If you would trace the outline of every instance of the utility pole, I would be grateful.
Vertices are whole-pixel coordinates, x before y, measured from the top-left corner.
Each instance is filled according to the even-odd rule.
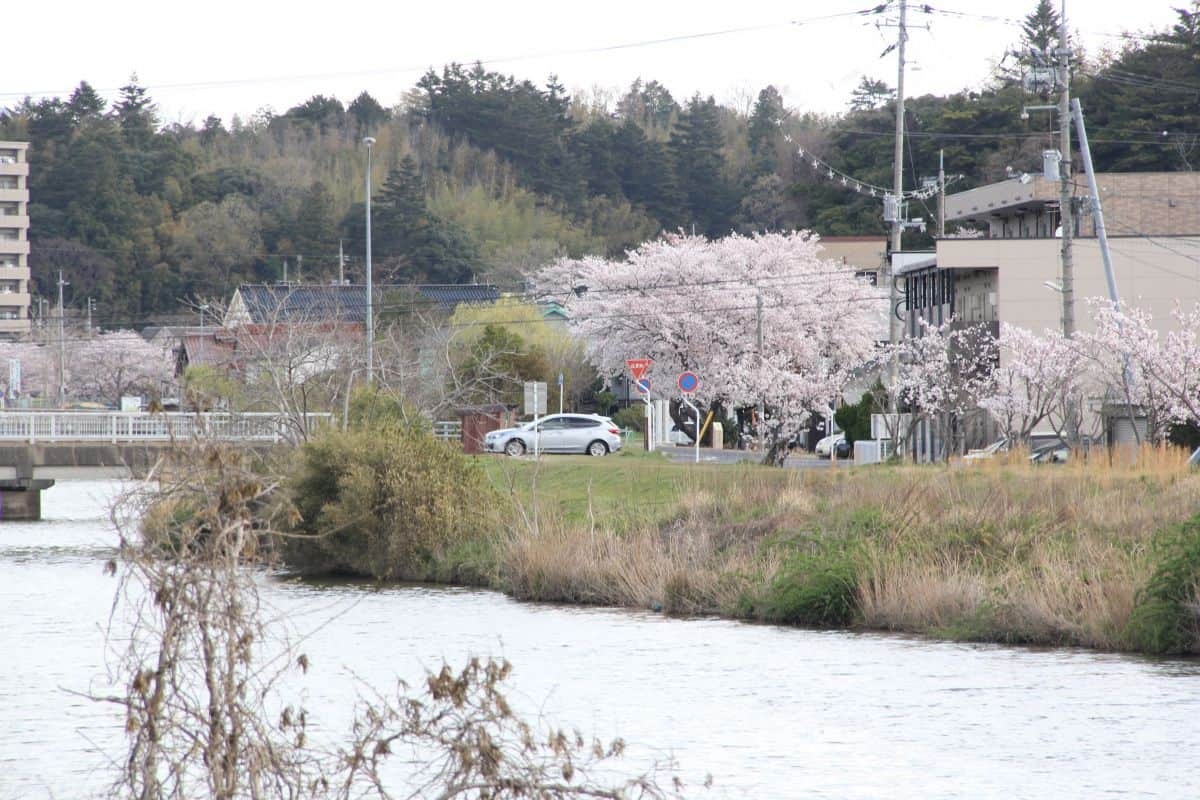
[[[939,151],[939,161],[938,184],[939,189],[938,204],[938,238],[944,238],[945,234],[945,214],[946,186],[944,164],[944,148]]]
[[[1072,338],[1075,331],[1075,309],[1073,255],[1072,249],[1073,227],[1071,172],[1071,151],[1070,60],[1066,16],[1066,0],[1062,0],[1059,31],[1058,67],[1057,72],[1060,92],[1058,111],[1058,119],[1060,130],[1060,218],[1062,230],[1061,250],[1062,272],[1062,331],[1064,338]]]
[[[898,377],[899,365],[896,347],[901,337],[900,320],[897,315],[900,298],[895,276],[895,258],[901,249],[904,224],[903,213],[903,159],[905,102],[904,88],[907,10],[907,0],[899,0],[898,48],[898,63],[893,174],[893,196],[894,206],[891,233],[891,252],[887,266],[889,341],[892,346],[892,353],[889,363],[889,382],[894,386]],[[889,411],[894,414],[897,410],[894,393],[889,400]]]
[[[297,285],[302,284],[302,254],[297,254],[297,266],[296,270],[297,276]]]
[[[64,281],[62,271],[60,270],[57,284],[58,290],[58,315],[59,361],[58,365],[59,403],[60,408],[64,405],[66,391],[65,382],[65,354],[64,297],[63,290],[69,283]]]
[[[86,327],[87,333],[90,337],[93,328],[92,324],[93,298],[89,297],[87,300],[87,318]]]
[[[339,285],[344,285],[345,281],[344,270],[345,262],[343,246],[343,240],[339,238],[339,250],[338,263],[339,267],[338,282]]]
[[[288,261],[285,256],[283,259],[283,282],[286,286],[288,283]]]
[[[372,148],[376,141],[374,137],[366,137],[362,140],[366,148],[365,191],[365,211],[366,233],[365,237],[366,319],[366,354],[367,384],[372,385],[374,377],[374,319],[373,296],[372,253],[371,187],[371,164]]]
[[[761,290],[758,290],[756,301],[757,331],[757,345],[760,369],[762,368],[764,361],[763,314],[763,301]],[[765,413],[765,404],[761,395],[757,406],[756,431],[756,436],[759,440],[759,448],[763,446],[761,433],[763,429]]]

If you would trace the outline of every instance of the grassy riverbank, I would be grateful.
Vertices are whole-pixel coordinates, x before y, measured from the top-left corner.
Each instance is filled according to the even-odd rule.
[[[1137,464],[1031,467],[1017,459],[974,467],[882,467],[830,470],[780,470],[755,466],[677,465],[647,454],[631,452],[603,459],[553,457],[539,463],[487,458],[483,467],[503,499],[489,540],[461,552],[475,560],[468,572],[521,599],[653,608],[681,614],[710,614],[794,624],[893,630],[972,640],[1061,645],[1153,652],[1200,652],[1200,521],[1200,476],[1188,472],[1177,455],[1150,453]]]

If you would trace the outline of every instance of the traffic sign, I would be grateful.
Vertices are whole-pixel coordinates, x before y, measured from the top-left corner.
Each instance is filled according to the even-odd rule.
[[[650,379],[643,377],[644,378],[637,379],[635,383],[635,387],[640,393],[647,394],[650,390]]]
[[[627,359],[626,364],[629,371],[635,382],[643,378],[653,361],[647,358],[636,358],[634,359]]]
[[[678,377],[677,383],[681,392],[688,394],[694,393],[698,388],[699,383],[698,378],[692,371],[684,371]]]

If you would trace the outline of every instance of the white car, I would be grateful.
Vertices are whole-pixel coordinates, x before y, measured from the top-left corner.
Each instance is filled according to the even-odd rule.
[[[840,442],[845,440],[845,434],[841,432],[824,437],[815,444],[814,452],[818,457],[825,458],[829,458],[834,448]]]
[[[601,456],[621,449],[620,428],[610,418],[588,414],[553,414],[538,420],[536,448],[545,453],[577,453]],[[535,425],[531,422],[517,427],[498,430],[487,433],[484,440],[484,449],[489,452],[505,453],[511,456],[518,456],[535,451]]]

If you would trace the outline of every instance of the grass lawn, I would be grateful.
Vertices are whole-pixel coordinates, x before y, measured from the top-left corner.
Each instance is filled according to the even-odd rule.
[[[615,454],[600,458],[578,455],[545,455],[538,462],[530,458],[513,459],[501,456],[480,456],[486,472],[497,490],[528,508],[536,496],[539,513],[551,513],[567,524],[584,524],[592,520],[605,527],[623,528],[630,524],[657,524],[674,517],[688,504],[688,492],[731,492],[747,482],[785,487],[797,479],[790,471],[756,465],[689,464],[672,462],[660,453],[628,447]]]

